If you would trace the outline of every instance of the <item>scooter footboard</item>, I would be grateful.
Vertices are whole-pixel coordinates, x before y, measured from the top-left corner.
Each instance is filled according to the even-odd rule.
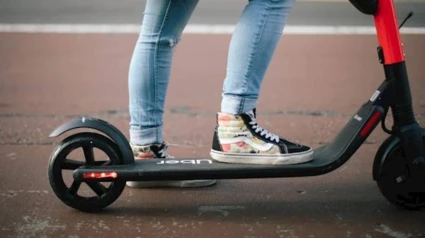
[[[332,142],[315,150],[312,161],[306,163],[290,165],[266,165],[232,164],[222,163],[215,161],[210,158],[185,158],[162,160],[154,160],[136,161],[130,164],[99,167],[97,166],[82,166],[74,171],[74,179],[80,181],[87,181],[91,180],[104,181],[124,180],[129,181],[167,180],[216,179],[260,178],[281,177],[290,177],[313,176],[324,174],[336,169],[346,162],[356,151],[366,139],[384,116],[384,109],[378,105],[375,105],[369,101],[363,105],[349,121]]]
[[[365,103],[351,119],[334,139],[331,143],[315,150],[315,161],[322,164],[317,165],[322,170],[321,173],[326,173],[337,168],[346,162],[357,150],[363,143],[375,128],[384,116],[384,108],[374,104],[370,102]]]
[[[384,111],[381,107],[366,103],[354,116],[330,144],[314,150],[314,159],[310,162],[301,164],[289,165],[263,165],[233,164],[221,163],[208,158],[189,158],[171,159],[162,161],[152,160],[137,161],[133,164],[114,166],[107,166],[103,168],[90,166],[77,168],[74,172],[74,179],[81,181],[95,180],[102,181],[124,180],[129,181],[167,180],[198,179],[228,179],[251,178],[288,177],[312,176],[324,174],[337,168],[347,161],[352,154],[356,151],[380,121],[384,115]]]

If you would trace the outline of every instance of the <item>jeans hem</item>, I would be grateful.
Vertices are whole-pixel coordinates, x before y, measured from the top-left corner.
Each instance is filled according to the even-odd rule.
[[[221,112],[225,113],[234,114],[239,114],[247,112],[255,108],[256,108],[257,103],[257,99],[246,98],[241,96],[223,96],[221,106]]]
[[[163,138],[162,133],[163,128],[164,127],[160,126],[158,127],[143,129],[132,127],[130,129],[130,143],[136,145],[144,145],[155,144],[159,144],[163,142]]]

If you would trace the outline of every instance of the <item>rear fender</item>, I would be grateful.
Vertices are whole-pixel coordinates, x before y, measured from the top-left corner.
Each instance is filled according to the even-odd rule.
[[[85,128],[93,129],[101,132],[105,134],[113,140],[117,145],[120,151],[122,158],[123,164],[130,164],[134,163],[134,159],[132,151],[128,141],[124,135],[113,125],[103,120],[95,118],[86,117],[82,117],[69,122],[68,122],[60,126],[53,131],[48,137],[58,137],[64,133],[74,129]]]

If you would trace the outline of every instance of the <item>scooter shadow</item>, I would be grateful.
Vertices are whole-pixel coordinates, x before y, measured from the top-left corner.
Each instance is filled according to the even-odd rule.
[[[418,211],[405,210],[388,203],[379,193],[378,189],[373,185],[360,183],[347,187],[334,187],[330,190],[323,192],[318,188],[309,187],[307,192],[286,189],[280,192],[273,191],[269,193],[263,192],[268,188],[259,188],[252,185],[240,190],[230,188],[222,189],[211,187],[199,189],[168,189],[133,191],[133,195],[123,199],[103,210],[99,215],[106,216],[149,217],[162,218],[214,220],[233,220],[231,221],[258,219],[264,218],[281,221],[292,218],[311,220],[309,221],[328,219],[334,220],[347,219],[354,221],[371,220],[396,220],[404,218],[408,220],[416,219],[425,220],[425,209]]]
[[[237,203],[222,203],[218,204],[213,202],[209,203],[195,204],[182,203],[170,205],[150,207],[149,205],[143,206],[136,206],[132,205],[111,207],[101,212],[100,216],[115,216],[138,217],[162,219],[173,219],[182,220],[193,219],[207,221],[211,221],[224,220],[228,221],[257,220],[288,221],[293,219],[297,220],[312,221],[340,220],[361,221],[378,221],[384,219],[388,221],[397,221],[401,219],[421,221],[425,219],[425,211],[408,211],[393,206],[381,200],[370,201],[348,201],[344,200],[320,201],[288,201],[283,199],[274,201],[260,202],[243,200]]]

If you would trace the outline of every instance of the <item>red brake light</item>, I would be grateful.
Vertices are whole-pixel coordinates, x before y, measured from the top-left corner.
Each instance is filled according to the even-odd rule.
[[[87,179],[91,179],[106,178],[117,178],[117,176],[118,176],[116,172],[93,172],[89,173],[84,173],[83,177]]]

